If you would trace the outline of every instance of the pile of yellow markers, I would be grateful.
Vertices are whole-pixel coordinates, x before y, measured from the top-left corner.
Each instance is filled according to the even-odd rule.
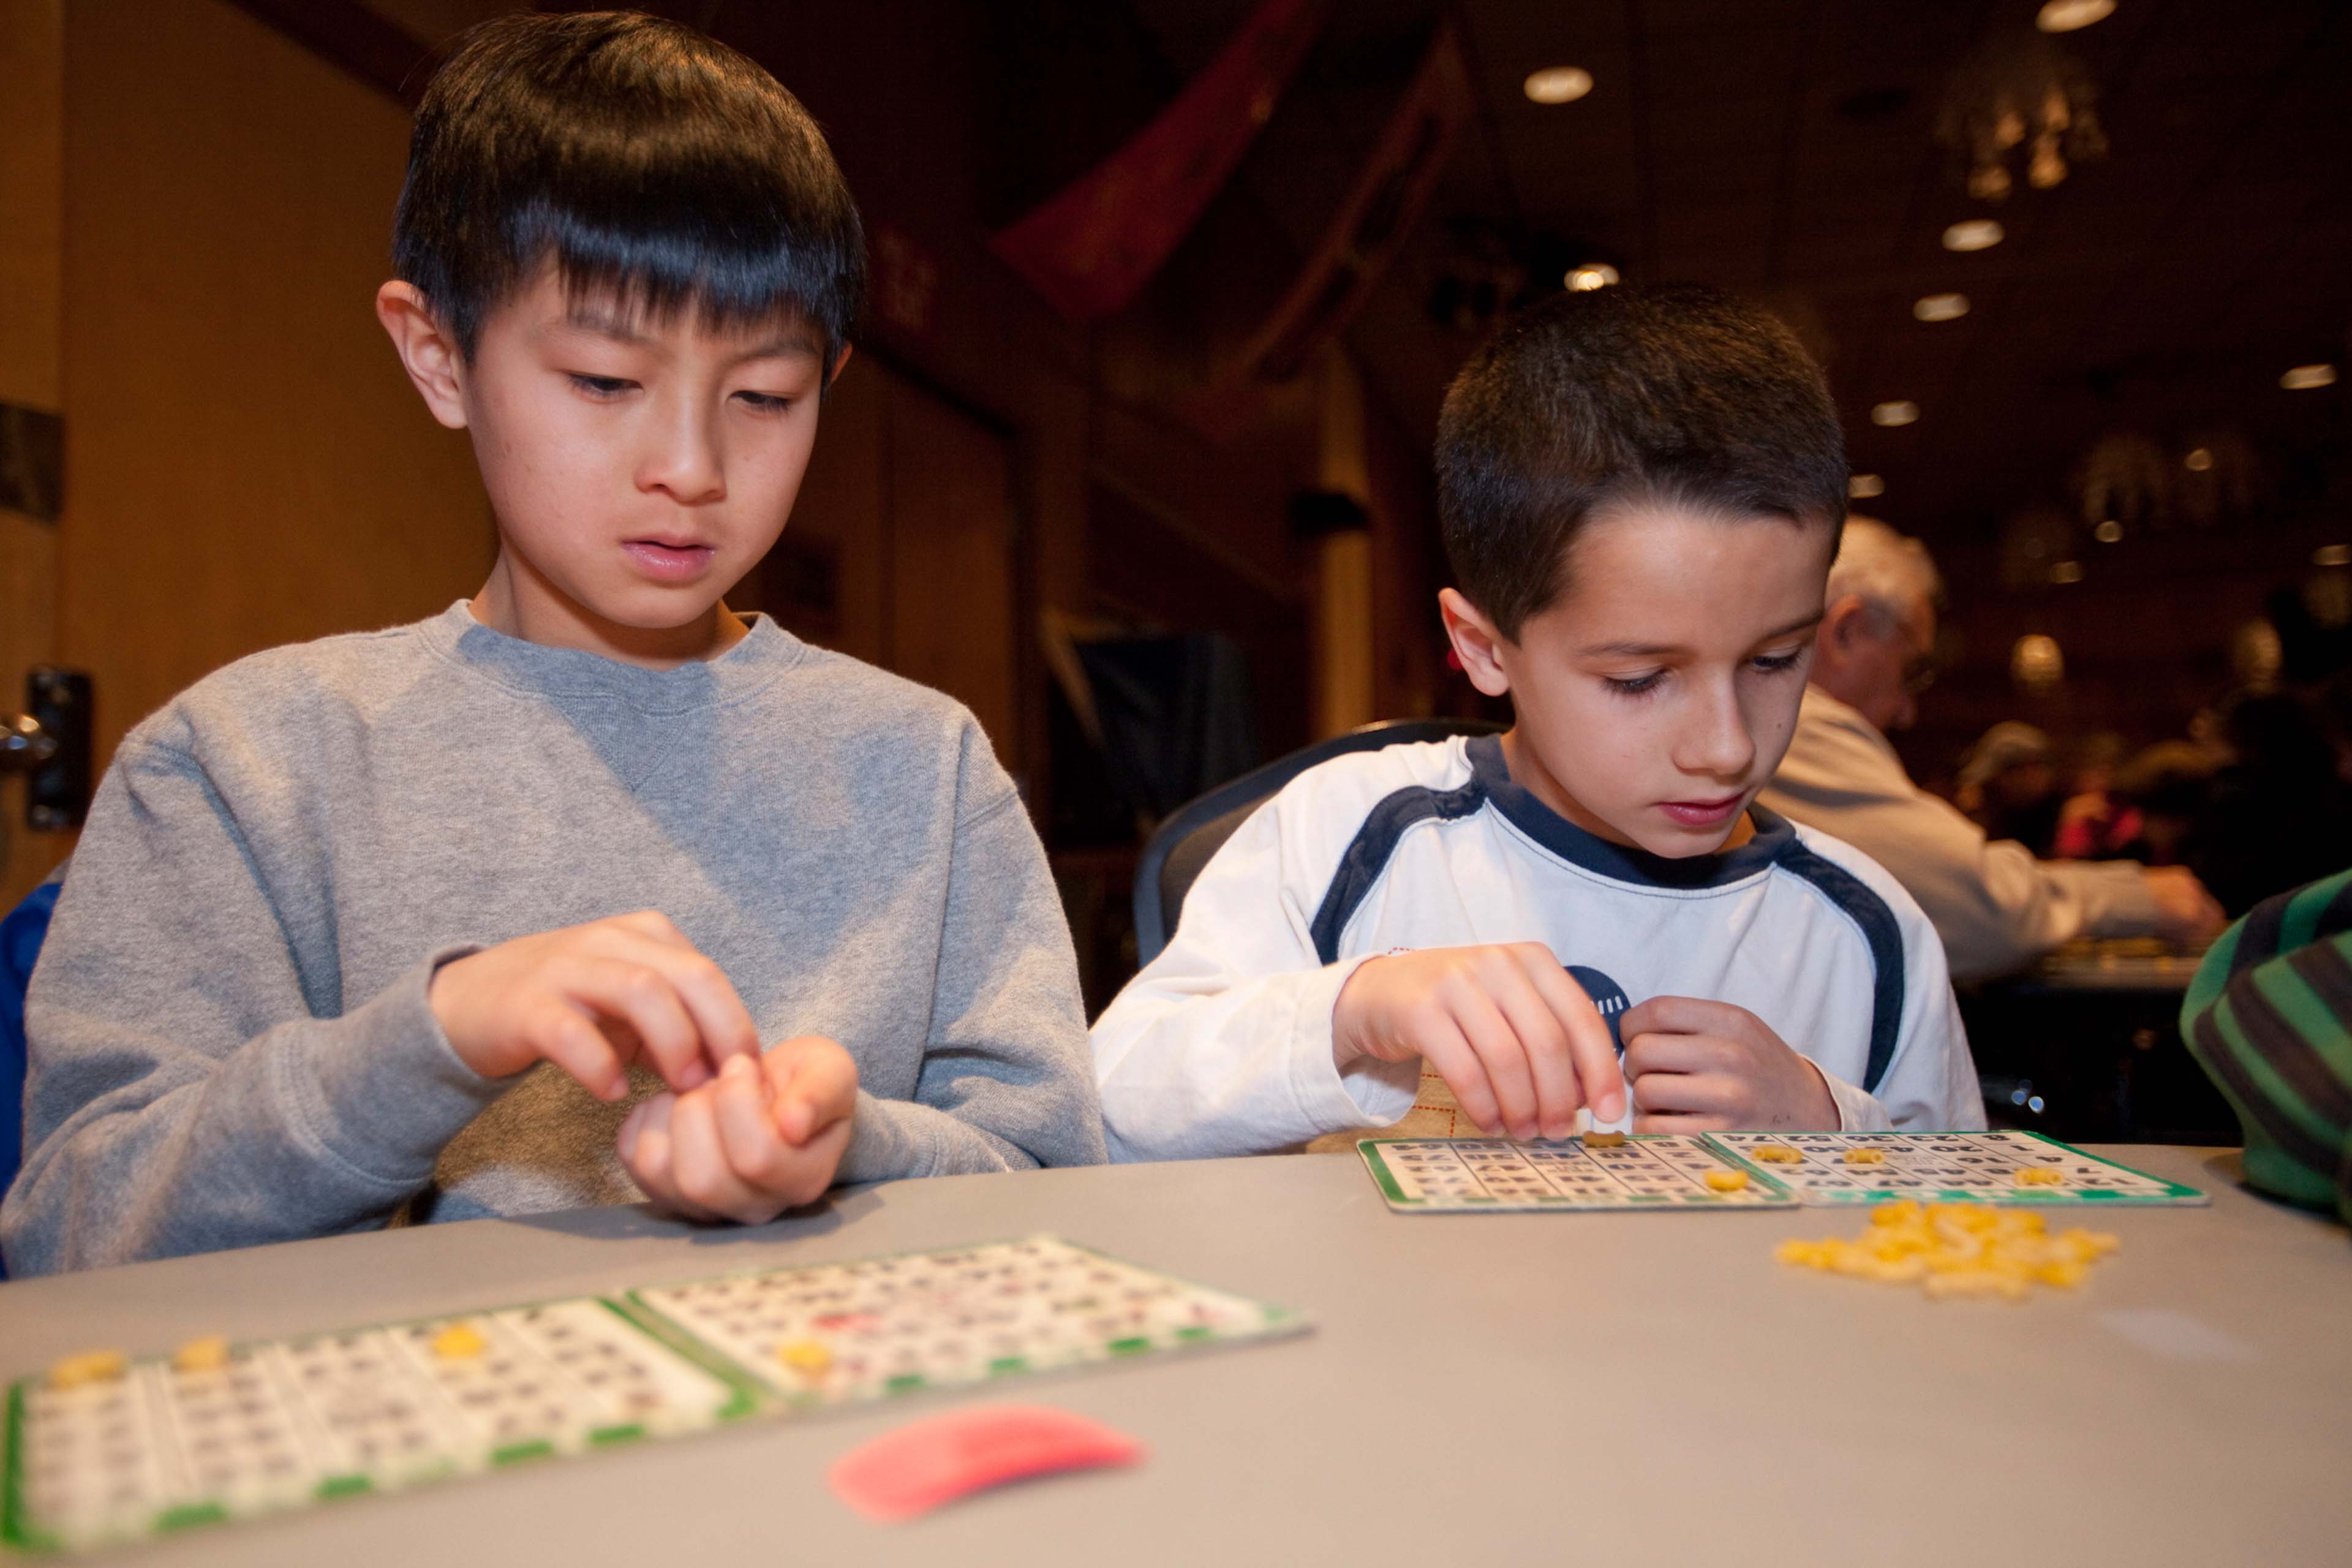
[[[1918,1283],[1930,1297],[1997,1296],[2014,1300],[2025,1299],[2036,1284],[2070,1289],[2084,1280],[2093,1263],[2119,1246],[2114,1235],[2073,1228],[2050,1236],[2039,1212],[1967,1204],[1921,1205],[1908,1201],[1882,1205],[1873,1211],[1871,1228],[1857,1239],[1789,1240],[1775,1252],[1781,1261],[1843,1275],[1897,1284]]]

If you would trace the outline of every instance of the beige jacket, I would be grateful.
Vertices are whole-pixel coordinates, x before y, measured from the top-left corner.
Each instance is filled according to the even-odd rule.
[[[1953,806],[1914,784],[1886,738],[1854,709],[1809,685],[1792,742],[1775,778],[1759,798],[1768,808],[1849,842],[1879,862],[1922,907],[1942,939],[1955,983],[2011,973],[2075,936],[2119,937],[2150,934],[2158,928],[2158,908],[2136,863],[2042,862],[2016,841],[1995,842]]]

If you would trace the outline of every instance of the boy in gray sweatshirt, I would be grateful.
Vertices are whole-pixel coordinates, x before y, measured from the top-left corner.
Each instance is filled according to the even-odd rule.
[[[97,796],[27,999],[26,1162],[0,1214],[6,1264],[25,1275],[362,1228],[647,1198],[687,1216],[761,1222],[840,1183],[1101,1160],[1102,1134],[1070,944],[1039,844],[982,731],[952,700],[730,612],[721,600],[784,527],[859,300],[864,247],[856,208],[820,133],[798,103],[754,63],[674,23],[610,15],[508,16],[470,35],[420,108],[379,315],[433,416],[469,433],[499,524],[499,552],[480,592],[424,623],[259,654],[204,679],[127,736]]]

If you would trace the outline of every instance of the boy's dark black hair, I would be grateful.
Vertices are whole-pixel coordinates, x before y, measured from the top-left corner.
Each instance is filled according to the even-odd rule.
[[[1443,406],[1435,451],[1442,535],[1459,588],[1508,638],[1567,591],[1570,547],[1588,519],[1609,507],[1654,500],[1741,517],[1768,515],[1840,527],[1845,515],[1848,471],[1841,428],[1823,374],[1786,326],[1767,312],[1708,288],[1675,286],[1647,289],[1627,287],[1562,294],[1509,321],[1454,380]]]
[[[505,16],[473,29],[428,86],[415,120],[393,242],[395,274],[419,289],[469,358],[488,314],[551,259],[573,294],[610,292],[661,319],[692,307],[710,328],[761,321],[794,310],[824,335],[827,371],[851,331],[863,297],[865,258],[860,216],[820,131],[799,102],[755,62],[684,26],[641,14],[612,13]]]

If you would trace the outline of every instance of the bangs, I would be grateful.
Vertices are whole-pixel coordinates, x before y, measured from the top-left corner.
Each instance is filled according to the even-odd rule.
[[[852,332],[864,291],[864,237],[855,205],[819,130],[796,100],[752,61],[688,29],[647,16],[606,15],[506,16],[476,30],[429,88],[418,115],[395,234],[395,268],[424,295],[470,356],[487,314],[551,264],[573,301],[594,298],[661,321],[688,316],[716,331],[797,316],[821,333],[827,369]]]

